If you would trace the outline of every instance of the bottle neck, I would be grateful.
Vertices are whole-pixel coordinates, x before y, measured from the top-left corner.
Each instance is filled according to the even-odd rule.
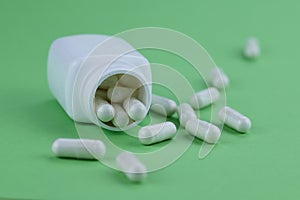
[[[79,113],[76,113],[83,118],[85,122],[90,122],[107,129],[115,131],[120,131],[120,129],[114,126],[109,123],[104,123],[98,119],[94,103],[96,91],[103,81],[109,77],[118,74],[127,74],[136,78],[140,83],[141,88],[140,96],[140,100],[142,100],[146,107],[148,112],[151,102],[152,87],[151,84],[151,74],[150,65],[145,58],[134,56],[126,56],[126,55],[119,57],[115,55],[104,55],[102,56],[90,56],[82,62],[84,63],[80,66],[80,70],[78,71],[74,86],[73,93],[73,102],[75,102],[73,106],[73,110]],[[137,121],[130,124],[125,128],[122,128],[122,130],[131,128],[141,121]]]

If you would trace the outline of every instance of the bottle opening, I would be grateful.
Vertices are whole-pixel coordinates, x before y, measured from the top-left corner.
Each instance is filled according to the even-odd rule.
[[[94,110],[100,124],[104,124],[112,129],[119,130],[127,129],[133,126],[143,120],[147,114],[150,102],[147,93],[147,85],[145,85],[136,77],[132,75],[128,74],[123,74],[119,73],[108,77],[101,82],[96,91],[94,97]]]

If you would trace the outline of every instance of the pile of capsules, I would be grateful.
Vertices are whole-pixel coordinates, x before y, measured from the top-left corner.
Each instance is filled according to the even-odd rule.
[[[217,142],[221,134],[221,130],[214,124],[198,119],[195,111],[208,106],[218,101],[220,95],[219,90],[222,90],[229,85],[229,79],[225,73],[220,68],[216,67],[211,70],[210,83],[210,87],[206,89],[193,94],[188,103],[182,103],[178,105],[173,100],[153,94],[150,111],[169,117],[177,113],[180,124],[188,133],[202,140],[207,143],[213,144]],[[135,88],[138,84],[134,77],[130,76],[120,78],[120,75],[116,75],[105,80],[100,86],[96,93],[95,104],[95,110],[99,119],[103,122],[120,128],[125,127],[129,124],[142,119],[147,115],[147,110],[140,94],[144,93],[139,89]],[[52,148],[53,153],[58,157],[64,157],[82,159],[100,159],[105,155],[106,149],[104,144],[101,140],[81,139],[65,139],[61,138],[54,141]],[[149,145],[161,142],[172,138],[176,135],[177,129],[174,123],[168,121],[162,123],[154,124],[142,127],[138,133],[138,138],[141,143],[145,145]],[[132,153],[126,151],[119,154],[116,158],[116,163],[119,168],[127,177],[130,181],[139,181],[143,180],[147,173],[145,165],[136,158]],[[251,123],[250,119],[232,108],[225,106],[218,113],[219,120],[224,124],[237,131],[245,133],[251,128]],[[259,48],[256,41],[252,38],[247,41],[244,53],[247,58],[256,58],[259,54]],[[119,81],[122,86],[115,84]]]
[[[110,77],[103,81],[103,82],[97,89],[94,101],[95,111],[99,120],[109,126],[114,126],[121,129],[126,127],[137,121],[144,119],[147,114],[147,110],[145,106],[145,100],[143,95],[145,92],[140,81],[136,78],[128,74],[117,74]]]

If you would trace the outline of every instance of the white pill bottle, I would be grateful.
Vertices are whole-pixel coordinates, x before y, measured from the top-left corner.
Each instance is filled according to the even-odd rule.
[[[74,36],[69,36],[57,39],[52,44],[49,51],[48,60],[47,73],[50,90],[68,115],[76,122],[91,123],[110,130],[117,131],[121,131],[119,127],[114,126],[112,122],[103,122],[98,119],[95,108],[95,102],[98,98],[96,94],[100,89],[105,91],[108,81],[105,82],[106,86],[103,90],[102,83],[112,77],[119,77],[122,81],[124,87],[130,87],[134,89],[134,96],[143,102],[148,112],[151,102],[152,87],[151,84],[152,78],[150,65],[147,59],[123,39],[111,36],[99,35],[76,35]],[[131,120],[127,126],[122,128],[123,131],[137,125],[140,121],[135,121]],[[112,83],[111,87],[113,87],[120,82]]]

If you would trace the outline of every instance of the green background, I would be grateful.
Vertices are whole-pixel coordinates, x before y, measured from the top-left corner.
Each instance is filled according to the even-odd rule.
[[[153,1],[63,1],[59,0],[43,1],[0,0],[0,49],[1,61],[0,89],[1,93],[0,104],[0,197],[38,199],[131,199],[135,198],[148,199],[162,198],[181,199],[298,199],[300,194],[300,165],[299,103],[300,99],[298,75],[299,71],[299,35],[300,1],[263,1],[259,0],[245,1]],[[245,113],[252,119],[253,127],[248,134],[241,134],[225,129],[218,144],[204,161],[197,158],[201,141],[197,140],[185,154],[171,166],[150,174],[142,184],[132,184],[121,174],[96,162],[54,158],[50,148],[52,143],[57,137],[77,137],[75,126],[54,99],[47,86],[46,73],[47,56],[50,44],[57,38],[68,35],[87,33],[95,33],[112,35],[128,29],[147,26],[155,26],[169,28],[179,31],[193,38],[205,47],[216,63],[224,69],[230,78],[231,84],[227,92],[227,100],[228,104]],[[241,54],[246,37],[254,35],[261,41],[262,54],[260,58],[254,61],[245,60]],[[149,53],[149,60],[177,65],[170,56],[162,56],[158,60]]]

